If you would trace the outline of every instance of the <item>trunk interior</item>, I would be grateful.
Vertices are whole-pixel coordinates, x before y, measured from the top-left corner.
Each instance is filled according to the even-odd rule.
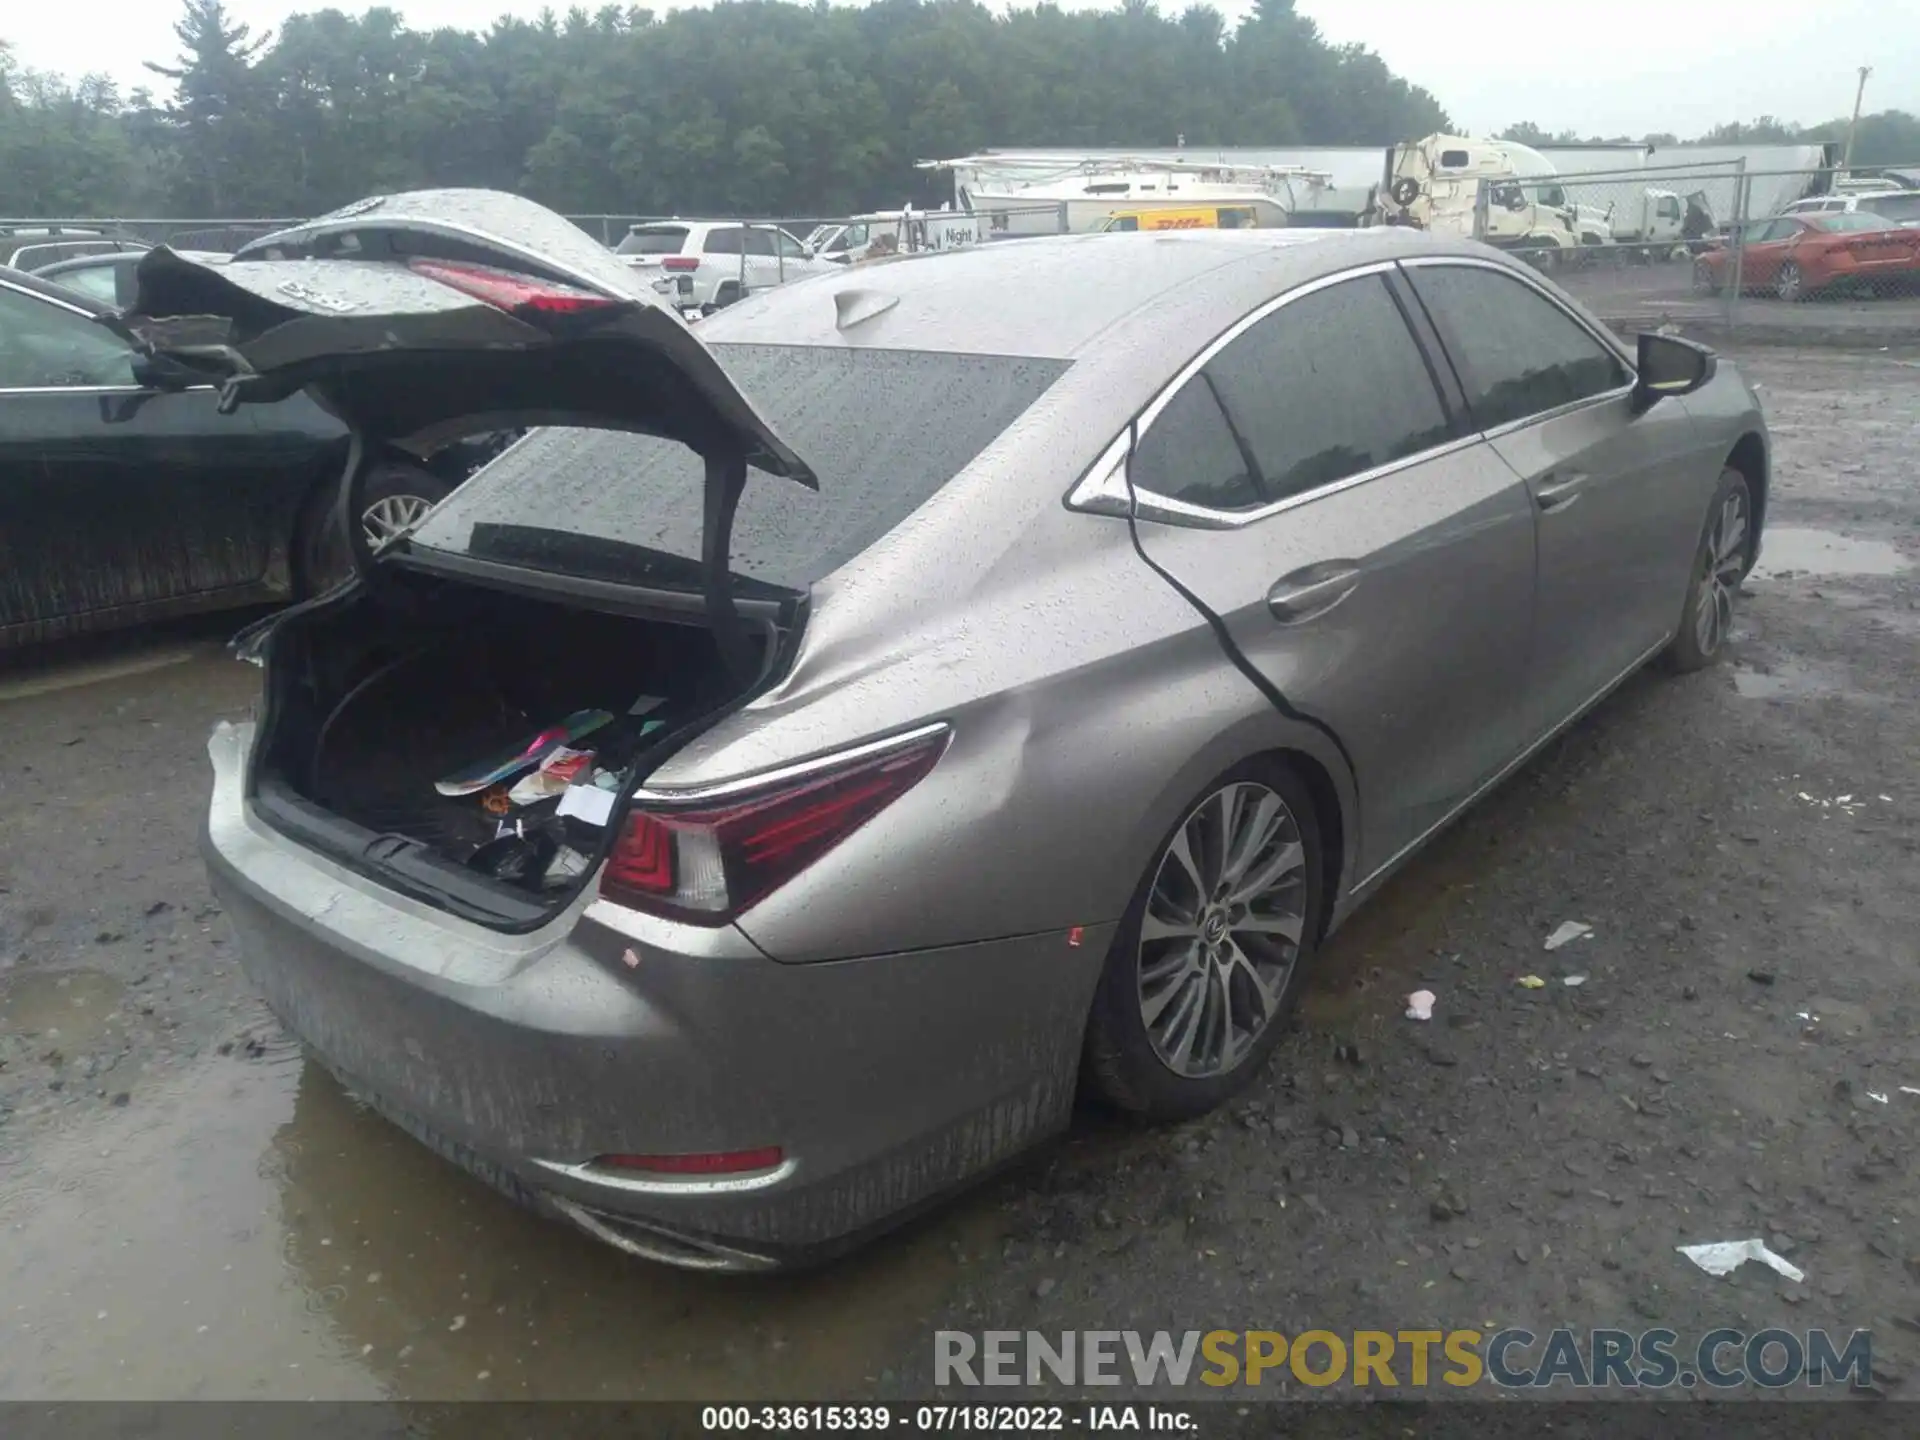
[[[419,575],[396,576],[400,602],[368,592],[290,619],[273,638],[268,711],[253,779],[255,805],[269,824],[395,886],[500,929],[531,929],[565,906],[593,874],[612,843],[612,808],[673,750],[763,683],[777,649],[773,624],[748,622],[761,674],[745,685],[730,677],[702,611],[622,613]],[[587,754],[570,777],[567,751]],[[556,733],[572,718],[572,739]]]

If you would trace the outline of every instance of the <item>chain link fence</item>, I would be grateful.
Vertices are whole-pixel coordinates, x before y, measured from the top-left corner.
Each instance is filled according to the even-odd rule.
[[[1561,176],[1481,178],[1474,186],[1471,215],[1437,206],[1426,217],[1428,228],[1472,235],[1538,267],[1612,322],[1700,323],[1732,333],[1759,328],[1920,336],[1920,193],[1905,184],[1905,175],[1830,171],[1755,171],[1738,163]]]

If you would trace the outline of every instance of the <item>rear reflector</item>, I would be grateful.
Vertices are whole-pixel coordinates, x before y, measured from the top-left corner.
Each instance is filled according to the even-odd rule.
[[[714,804],[687,807],[634,804],[601,877],[602,896],[639,910],[703,925],[726,924],[814,863],[911,788],[937,761],[950,735],[944,726],[910,742]]]
[[[677,272],[690,272],[698,270],[700,263],[699,257],[693,256],[669,256],[661,260],[661,267],[666,270]]]
[[[596,1157],[591,1164],[607,1168],[637,1170],[663,1174],[708,1175],[740,1173],[771,1169],[783,1161],[783,1149],[775,1146],[742,1151],[700,1154],[646,1155],[613,1154]]]
[[[409,261],[409,268],[415,273],[508,312],[528,311],[546,314],[570,314],[611,307],[621,302],[589,290],[483,265],[415,258]]]

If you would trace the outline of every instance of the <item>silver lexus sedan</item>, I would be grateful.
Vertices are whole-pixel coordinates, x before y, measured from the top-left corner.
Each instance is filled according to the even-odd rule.
[[[1260,1072],[1323,940],[1418,847],[1645,662],[1697,670],[1720,653],[1767,508],[1769,440],[1753,389],[1702,347],[1650,334],[1628,349],[1549,282],[1485,247],[1404,230],[1207,232],[1041,238],[869,266],[768,292],[688,330],[610,256],[538,206],[481,191],[368,200],[217,270],[158,250],[141,265],[141,342],[221,375],[232,404],[308,390],[356,431],[343,509],[385,465],[456,430],[539,425],[405,535],[374,551],[356,534],[355,577],[240,639],[266,680],[256,722],[217,731],[205,853],[255,983],[285,1022],[354,1094],[494,1185],[631,1253],[690,1267],[765,1268],[832,1255],[1061,1129],[1083,1087],[1143,1118],[1186,1118],[1222,1103]]]

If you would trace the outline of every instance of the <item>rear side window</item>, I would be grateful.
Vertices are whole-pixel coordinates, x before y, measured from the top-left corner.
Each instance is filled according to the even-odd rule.
[[[711,231],[706,236],[702,245],[703,254],[738,255],[742,253],[742,230],[738,227],[728,227]]]
[[[684,226],[657,226],[632,230],[617,244],[616,253],[624,255],[677,255],[682,251],[688,232]]]
[[[1860,208],[1897,223],[1920,221],[1920,193],[1874,198],[1860,202]]]
[[[1417,345],[1383,279],[1372,274],[1332,285],[1281,307],[1233,341],[1205,367],[1227,415],[1250,452],[1267,499],[1277,501],[1432,448],[1449,437],[1449,423]]]
[[[1406,272],[1451,355],[1476,425],[1489,429],[1617,389],[1632,379],[1621,360],[1560,308],[1520,280],[1489,269],[1461,266],[1418,266]]]
[[[1170,499],[1205,508],[1227,511],[1251,510],[1264,502],[1262,492],[1222,411],[1207,376],[1197,375],[1176,393],[1145,432],[1130,462],[1130,478],[1136,487]]]
[[[750,471],[732,532],[731,567],[737,575],[791,589],[802,589],[860,554],[931,497],[1015,421],[1069,366],[1061,360],[859,348],[714,344],[713,354],[774,428],[814,469],[820,481],[817,493],[784,479]],[[547,429],[515,445],[438,507],[415,537],[422,546],[543,569],[640,584],[699,585],[704,471],[697,455],[676,442],[611,430]]]
[[[1818,217],[1812,222],[1815,228],[1830,232],[1868,232],[1895,228],[1893,222],[1880,215],[1865,211],[1856,211]]]
[[[117,306],[121,303],[118,284],[121,267],[109,264],[79,267],[43,278],[88,295],[108,304]]]
[[[1469,153],[1463,149],[1446,150],[1441,153],[1439,164],[1442,168],[1451,169],[1458,169],[1467,167],[1469,163]]]

